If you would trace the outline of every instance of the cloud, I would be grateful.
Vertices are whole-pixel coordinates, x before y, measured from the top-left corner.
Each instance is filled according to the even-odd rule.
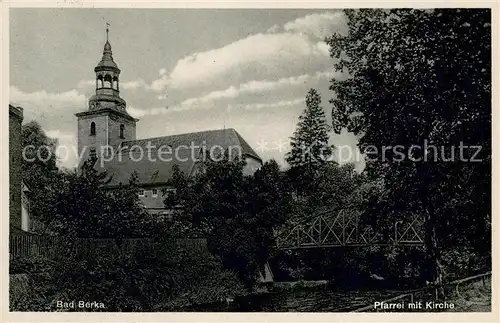
[[[341,78],[343,73],[337,73],[325,71],[326,72],[321,72],[317,71],[314,75],[305,74],[298,76],[287,77],[281,78],[275,81],[261,80],[263,81],[251,81],[240,85],[240,92],[245,93],[255,93],[265,91],[270,91],[283,88],[287,88],[291,86],[296,86],[306,84],[312,81],[323,80],[328,80],[334,78]]]
[[[96,85],[95,80],[83,80],[78,83],[77,88],[80,89],[95,88]]]
[[[75,132],[76,122],[74,113],[85,110],[87,98],[75,89],[69,91],[58,93],[52,93],[44,91],[38,91],[27,93],[14,86],[10,86],[10,100],[15,105],[23,108],[24,116],[24,122],[28,122],[34,120],[40,124],[48,136],[58,139],[58,150],[56,151],[58,158],[58,165],[65,167],[74,167],[77,161]],[[54,129],[54,125],[57,125],[57,129]],[[68,151],[66,156],[65,151]]]
[[[131,90],[142,89],[149,90],[151,89],[150,85],[141,78],[138,78],[138,79],[130,81],[124,82],[120,82],[119,87],[120,85],[120,89]],[[81,80],[77,85],[77,89],[82,90],[93,89],[91,90],[95,89],[95,80]]]
[[[363,170],[366,165],[364,156],[361,153],[357,145],[358,145],[359,140],[353,133],[349,133],[346,129],[343,129],[341,133],[337,134],[333,132],[329,133],[329,144],[334,145],[335,149],[333,153],[333,158],[341,164],[354,163],[355,169],[359,172]]]
[[[71,132],[63,132],[59,130],[46,130],[45,132],[48,137],[54,138],[67,140],[71,140],[75,138],[75,134]]]
[[[269,33],[273,33],[277,32],[282,28],[278,25],[276,24],[268,28],[266,32]]]
[[[325,56],[324,47],[315,43],[311,43],[307,36],[288,33],[280,34],[262,34],[252,35],[221,48],[199,53],[195,53],[178,61],[174,68],[168,77],[164,77],[153,82],[152,87],[155,91],[162,91],[165,87],[178,88],[195,86],[201,83],[210,83],[213,79],[225,74],[239,72],[254,68],[269,69],[275,69],[279,67],[289,67],[295,62],[305,57],[312,58]]]
[[[126,107],[127,112],[133,117],[138,118],[146,115],[147,113],[147,111],[142,109],[135,108],[129,105],[129,106]]]
[[[323,40],[324,36],[345,31],[345,17],[339,12],[327,12],[305,16],[287,23],[270,27],[267,32],[251,35],[220,47],[198,52],[182,57],[170,69],[158,68],[156,79],[152,81],[144,75],[134,75],[132,80],[119,83],[129,104],[127,112],[135,118],[149,117],[147,123],[139,123],[139,137],[147,134],[153,136],[164,135],[165,131],[183,132],[232,125],[244,129],[245,138],[252,142],[265,133],[272,142],[292,135],[298,115],[304,106],[304,97],[308,87],[327,88],[329,79],[344,76],[324,70],[332,65],[328,46]],[[11,101],[25,109],[25,120],[36,119],[44,129],[49,129],[49,135],[69,144],[77,140],[70,134],[76,134],[76,120],[74,113],[87,110],[87,98],[84,94],[93,94],[96,80],[82,80],[72,89],[59,93],[40,91],[26,93],[15,87],[11,87]],[[159,115],[169,114],[169,126],[165,129],[165,123]],[[228,113],[222,122],[221,114],[233,109],[235,113]],[[272,157],[279,157],[281,153],[272,151]],[[196,109],[205,109],[200,114]],[[71,165],[70,160],[63,165]]]
[[[153,108],[148,111],[150,115],[156,115],[165,114],[171,111],[173,111],[168,107],[161,107],[159,108]]]
[[[347,18],[341,10],[336,12],[328,12],[317,14],[317,13],[306,16],[287,23],[284,26],[284,30],[288,32],[300,33],[304,33],[317,38],[322,39],[335,33],[339,33],[343,35],[347,34]]]
[[[137,118],[147,116],[166,114],[172,112],[178,112],[196,108],[201,109],[208,109],[221,106],[210,105],[212,104],[199,105],[196,103],[201,103],[196,99],[189,99],[191,102],[184,103],[183,105],[178,105],[170,107],[161,107],[146,109],[138,109],[127,106],[127,110],[132,116]],[[251,110],[258,110],[270,108],[289,107],[304,103],[304,98],[297,98],[290,100],[283,100],[271,102],[251,103],[237,103],[235,104],[231,103],[227,104],[227,111],[238,109]]]
[[[86,99],[85,95],[80,93],[74,89],[69,91],[58,93],[49,93],[44,90],[28,93],[26,93],[14,86],[10,86],[10,100],[15,103],[22,106],[25,104],[31,104],[36,105],[40,107],[55,104],[63,106],[66,104],[81,104],[85,103]]]
[[[290,87],[307,85],[313,81],[325,80],[329,80],[333,78],[342,78],[344,74],[325,71],[323,72],[317,72],[313,75],[305,74],[299,76],[285,77],[274,81],[268,80],[254,80],[241,84],[237,87],[231,86],[223,90],[216,90],[202,96],[193,98],[186,99],[174,107],[177,110],[201,107],[204,105],[208,105],[215,101],[223,99],[234,99],[244,94],[262,94],[263,92],[267,92],[290,89]]]
[[[304,102],[304,98],[295,98],[297,99],[289,100],[282,100],[275,102],[258,103],[244,104],[229,104],[228,107],[229,110],[235,109],[256,110],[274,108],[290,107],[295,106],[299,104],[303,104]]]
[[[312,14],[287,23],[281,27],[277,25],[270,27],[266,33],[253,34],[222,47],[202,52],[196,52],[179,60],[169,74],[163,67],[159,73],[161,77],[151,83],[150,88],[159,93],[168,89],[184,89],[202,85],[211,85],[217,80],[224,80],[230,77],[233,82],[241,79],[248,75],[263,74],[279,74],[284,71],[305,70],[326,64],[329,60],[328,44],[324,43],[323,38],[335,32],[345,33],[347,29],[345,15],[341,12],[326,12],[321,14]]]
[[[149,91],[150,87],[143,79],[139,78],[140,79],[132,80],[134,81],[122,82],[120,84],[120,88],[123,89],[130,90],[134,90],[140,88],[142,88]]]
[[[233,100],[244,95],[257,95],[262,99],[264,92],[276,96],[277,91],[298,92],[290,87],[308,86],[313,87],[316,83],[311,82],[326,81],[334,78],[339,79],[344,77],[343,73],[324,71],[319,71],[311,75],[307,74],[289,77],[284,77],[277,80],[254,80],[235,86],[231,86],[222,90],[216,90],[204,95],[197,97],[188,98],[177,104],[171,106],[148,109],[137,109],[129,106],[127,110],[133,117],[140,117],[148,115],[156,115],[165,114],[172,111],[180,111],[196,109],[209,109],[224,106],[224,104],[217,104],[220,100]],[[299,99],[281,100],[280,103],[273,102],[267,103],[257,103],[253,104],[247,103],[232,104],[232,103],[227,104],[227,109],[230,110],[236,108],[248,109],[253,110],[295,104]],[[161,95],[156,98],[159,100],[166,100],[165,96]],[[247,101],[252,98],[241,98],[240,101]],[[300,103],[303,103],[303,99],[300,99]]]
[[[129,105],[126,109],[128,113],[132,116],[136,118],[138,118],[146,116],[156,115],[165,114],[172,110],[167,107],[161,107],[146,109],[135,108]]]
[[[52,130],[45,130],[45,132],[48,137],[57,139],[57,147],[55,153],[57,158],[56,162],[58,166],[68,168],[75,168],[78,164],[78,159],[77,140],[75,134],[72,132],[68,132],[62,131],[58,129]]]

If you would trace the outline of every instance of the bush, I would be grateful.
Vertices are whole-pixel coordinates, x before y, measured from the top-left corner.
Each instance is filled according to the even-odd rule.
[[[47,292],[52,292],[52,304],[47,305],[54,311],[55,308],[54,300],[73,300],[96,301],[104,304],[105,309],[91,309],[95,311],[155,311],[175,308],[193,302],[210,301],[214,299],[220,299],[242,293],[243,289],[232,273],[223,270],[221,263],[206,250],[192,246],[181,246],[168,239],[164,239],[142,244],[134,251],[126,253],[119,252],[115,254],[96,252],[93,257],[78,254],[70,257],[65,261],[56,263],[49,283],[50,287]],[[187,302],[179,301],[179,298],[186,298]]]
[[[9,305],[10,311],[48,311],[53,310],[50,306],[50,304],[53,293],[50,289],[49,278],[51,274],[47,272],[43,273],[13,274],[8,275],[10,279],[9,290]]]
[[[53,261],[44,257],[17,257],[10,260],[9,274],[21,274],[34,273],[47,272],[53,267],[54,263]]]
[[[464,247],[459,247],[449,250],[443,253],[443,261],[444,269],[445,281],[451,281],[473,275],[487,270],[484,261],[483,257],[480,257],[472,248]]]
[[[175,311],[195,305],[220,302],[224,302],[228,298],[233,298],[247,294],[247,292],[237,277],[237,274],[233,272],[219,268],[208,273],[203,279],[199,280],[196,286],[192,284],[181,294],[167,302],[159,305],[154,310],[165,311]]]

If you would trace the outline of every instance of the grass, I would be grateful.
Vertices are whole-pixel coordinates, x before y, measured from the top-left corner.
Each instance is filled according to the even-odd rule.
[[[464,286],[460,286],[451,295],[449,301],[455,304],[455,308],[448,311],[457,312],[491,312],[491,277],[487,277],[484,283],[481,280]]]
[[[466,282],[458,285],[449,285],[445,287],[445,299],[436,301],[433,290],[428,290],[420,293],[401,295],[402,298],[395,300],[389,299],[383,303],[390,304],[394,304],[403,303],[404,305],[402,309],[392,308],[379,308],[378,310],[370,306],[366,306],[363,310],[368,312],[372,311],[379,312],[446,312],[491,312],[491,277],[484,277],[484,281]],[[431,308],[426,305],[432,306],[436,304],[445,306],[445,308],[439,307]],[[416,304],[420,303],[420,307],[410,307],[412,303]]]

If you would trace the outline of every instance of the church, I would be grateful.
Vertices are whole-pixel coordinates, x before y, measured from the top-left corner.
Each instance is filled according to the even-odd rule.
[[[128,114],[125,101],[120,95],[120,70],[113,57],[112,48],[108,38],[108,30],[101,60],[94,69],[96,77],[95,94],[90,97],[87,111],[76,113],[77,121],[78,153],[81,157],[79,166],[92,157],[95,161],[94,168],[107,172],[109,179],[106,188],[113,189],[128,184],[132,172],[137,172],[140,188],[139,197],[151,214],[168,215],[168,211],[164,207],[162,191],[169,189],[168,182],[172,174],[172,166],[177,165],[186,175],[192,175],[203,169],[203,162],[213,157],[216,152],[240,158],[246,161],[245,174],[253,174],[262,164],[262,160],[258,155],[235,129],[221,129],[151,138],[136,139],[136,126],[139,120]]]

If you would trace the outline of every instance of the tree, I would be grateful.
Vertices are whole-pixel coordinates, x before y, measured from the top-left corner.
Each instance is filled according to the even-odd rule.
[[[55,151],[57,147],[57,140],[55,139],[49,138],[41,127],[35,120],[22,125],[22,142],[24,154],[22,163],[23,179],[28,182],[33,189],[39,189],[44,187],[47,179],[57,173],[58,169],[56,165],[57,157]]]
[[[221,302],[227,298],[245,294],[245,290],[234,272],[224,270],[219,260],[204,248],[177,244],[173,235],[167,233],[154,239],[143,240],[126,248],[95,248],[86,252],[71,252],[64,245],[64,254],[48,263],[48,259],[29,258],[14,269],[29,274],[32,279],[29,288],[16,288],[10,290],[10,310],[15,311],[53,311],[56,307],[56,301],[63,299],[102,302],[105,308],[93,308],[92,311],[185,311],[187,307],[206,303]],[[77,307],[66,311],[90,311]],[[31,265],[32,269],[22,270],[26,265]]]
[[[44,196],[38,196],[37,200],[44,199],[44,203],[40,202],[40,219],[46,223],[50,230],[60,235],[82,238],[112,238],[117,239],[134,238],[150,236],[162,229],[162,226],[153,224],[153,221],[139,200],[137,184],[137,174],[132,174],[128,185],[112,191],[103,187],[107,180],[107,174],[96,171],[89,164],[85,164],[82,169],[62,172],[50,188],[43,191]]]
[[[382,179],[385,187],[383,211],[410,211],[425,217],[426,234],[425,243],[430,257],[431,280],[438,284],[442,281],[441,249],[459,244],[475,245],[484,249],[491,249],[489,236],[491,165],[491,26],[489,10],[464,9],[411,10],[407,9],[388,10],[346,10],[349,32],[347,36],[333,35],[327,39],[336,70],[346,72],[350,77],[345,80],[332,80],[330,88],[334,92],[332,116],[334,131],[339,132],[345,127],[356,134],[363,134],[359,142],[360,149],[368,154],[367,171],[371,177]],[[448,158],[452,147],[458,148],[463,143],[469,146],[481,146],[481,151],[476,157],[482,162],[469,162],[476,150],[465,150],[466,162],[457,156],[445,161],[437,148],[445,149]],[[415,146],[421,149],[410,149]]]
[[[274,240],[273,229],[280,225],[289,213],[291,196],[285,188],[286,182],[283,175],[275,161],[266,162],[253,176],[244,176],[243,171],[244,162],[232,161],[226,159],[218,162],[207,161],[205,165],[205,170],[192,177],[185,176],[179,170],[174,170],[171,184],[176,190],[165,199],[165,206],[182,205],[179,215],[183,221],[180,226],[184,229],[188,221],[191,225],[190,232],[195,231],[196,235],[207,238],[208,246],[211,252],[219,256],[227,269],[235,270],[246,286],[251,286],[255,283],[257,270],[265,264],[274,251],[275,244]]]
[[[310,171],[314,170],[317,166],[325,163],[331,155],[332,150],[328,143],[329,136],[328,135],[329,128],[327,124],[325,114],[321,104],[321,98],[318,92],[314,89],[310,89],[306,97],[306,107],[299,119],[296,131],[291,139],[291,150],[286,157],[286,161],[294,168],[301,168]]]
[[[57,149],[57,140],[48,137],[40,125],[35,120],[22,125],[22,143],[23,147],[22,170],[23,181],[27,184],[30,190],[30,215],[39,223],[50,223],[53,216],[52,211],[52,202],[47,199],[51,192],[57,189],[60,184],[60,174],[57,164],[56,147]],[[47,231],[47,226],[43,227],[36,226],[36,231]]]

